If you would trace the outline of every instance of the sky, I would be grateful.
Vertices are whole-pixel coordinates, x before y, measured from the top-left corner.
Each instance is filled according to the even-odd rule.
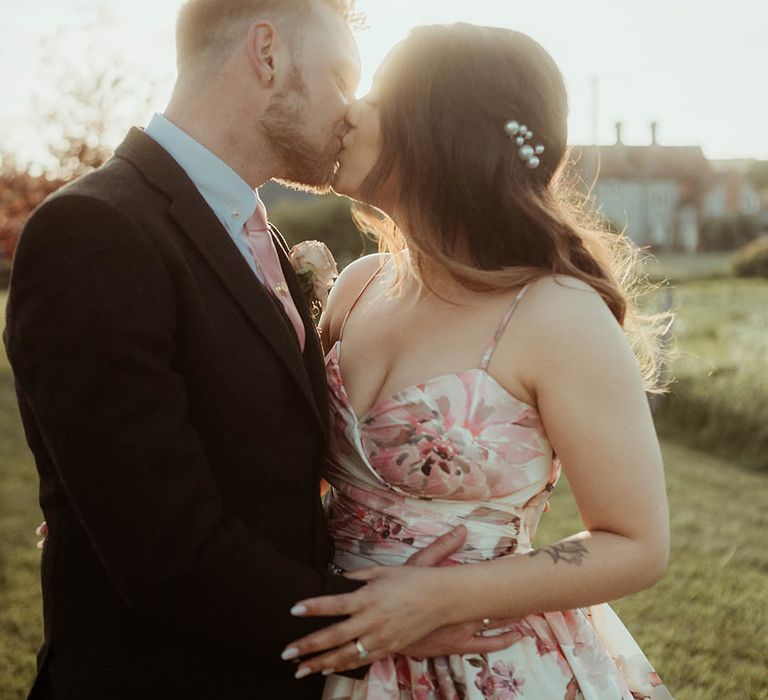
[[[650,142],[650,123],[656,120],[661,145],[701,145],[708,158],[768,158],[768,0],[499,0],[358,0],[358,6],[368,17],[368,28],[357,35],[364,66],[360,94],[366,92],[379,61],[415,25],[461,21],[507,27],[530,34],[550,52],[565,76],[570,98],[569,132],[571,144],[615,142],[615,122],[622,121],[624,143],[642,145]],[[58,92],[97,66],[125,71],[126,104],[115,120],[115,143],[134,120],[144,124],[154,111],[163,110],[175,76],[173,39],[175,17],[183,0],[135,0],[119,2],[100,0],[0,0],[0,145],[26,159],[38,159],[47,134],[38,117],[44,106],[56,108]]]

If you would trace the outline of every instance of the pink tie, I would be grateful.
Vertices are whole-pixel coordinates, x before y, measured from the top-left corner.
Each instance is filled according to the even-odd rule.
[[[268,289],[281,303],[297,334],[302,353],[305,345],[305,329],[300,315],[296,307],[283,274],[280,262],[272,235],[269,230],[266,210],[262,202],[258,199],[256,209],[253,215],[246,223],[244,227],[245,236],[249,249],[262,276],[264,284]]]

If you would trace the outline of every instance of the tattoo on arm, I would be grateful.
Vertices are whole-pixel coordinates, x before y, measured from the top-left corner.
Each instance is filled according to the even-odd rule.
[[[537,550],[530,552],[528,556],[535,556],[543,552],[549,555],[552,559],[554,565],[560,561],[570,564],[574,564],[580,566],[585,556],[588,552],[587,548],[579,542],[571,541],[573,542],[566,542],[553,545]]]

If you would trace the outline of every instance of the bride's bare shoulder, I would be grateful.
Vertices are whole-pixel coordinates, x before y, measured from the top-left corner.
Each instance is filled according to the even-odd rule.
[[[344,318],[364,287],[389,258],[388,254],[377,254],[362,256],[345,267],[336,281],[329,295],[321,320],[320,324],[323,337],[335,341]]]
[[[390,258],[389,254],[374,253],[357,259],[345,267],[341,273],[334,287],[334,291],[337,295],[353,293],[355,295],[386,262]]]
[[[565,275],[557,275],[540,279],[531,285],[521,306],[521,320],[525,328],[525,337],[531,357],[535,359],[535,368],[544,367],[549,359],[549,365],[561,367],[571,366],[575,358],[579,358],[577,364],[585,362],[609,363],[611,357],[626,356],[629,345],[626,334],[601,294],[585,281]]]
[[[526,295],[528,309],[539,319],[545,328],[554,321],[563,322],[576,317],[583,322],[587,317],[611,315],[601,295],[591,286],[586,282],[580,279],[566,275],[551,275],[540,279],[532,284]]]
[[[580,293],[586,292],[596,294],[598,294],[595,289],[583,280],[569,275],[561,274],[547,275],[535,281],[531,286],[531,291],[534,291],[541,299],[556,298],[562,300],[566,298],[579,298]]]

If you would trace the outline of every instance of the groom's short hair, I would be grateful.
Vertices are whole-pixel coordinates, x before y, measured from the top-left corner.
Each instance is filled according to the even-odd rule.
[[[294,37],[310,16],[313,0],[188,0],[181,8],[178,18],[176,36],[178,69],[199,59],[210,60],[230,49],[238,36],[245,31],[253,20],[262,17],[288,28],[288,37]],[[348,22],[354,23],[358,18],[354,10],[355,0],[319,0],[330,6]]]

